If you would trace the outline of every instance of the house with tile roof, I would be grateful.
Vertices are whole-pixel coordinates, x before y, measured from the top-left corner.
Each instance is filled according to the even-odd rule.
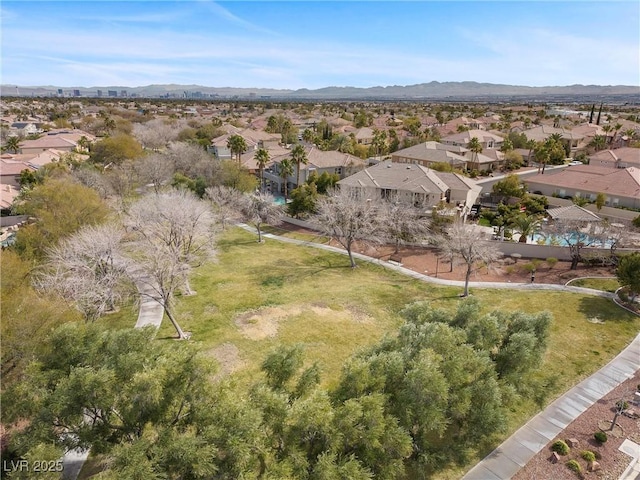
[[[481,153],[477,155],[473,154],[464,146],[445,144],[433,141],[428,141],[395,152],[390,155],[393,162],[419,165],[430,168],[435,164],[440,163],[444,163],[448,164],[455,169],[476,169],[482,171],[492,171],[500,168],[504,163],[504,157],[502,153],[496,150],[488,149],[485,154]]]
[[[21,161],[2,158],[0,160],[0,184],[5,185],[9,185],[18,188],[21,186],[19,181],[20,175],[23,170],[34,171],[37,169],[26,163]]]
[[[640,169],[640,148],[623,147],[612,150],[603,150],[590,155],[589,160],[589,165],[617,168],[635,167]]]
[[[251,128],[241,129],[234,127],[228,129],[227,133],[213,139],[208,150],[211,153],[219,160],[232,158],[231,152],[227,145],[229,138],[234,135],[238,135],[244,138],[247,148],[246,152],[252,156],[257,149],[278,145],[281,138],[281,134],[273,134]]]
[[[463,214],[468,212],[476,202],[482,188],[472,180],[459,174],[438,172],[420,165],[396,163],[386,160],[337,182],[340,188],[356,190],[365,198],[378,199],[393,196],[405,204],[416,206],[429,210],[440,202],[444,202],[460,206]]]
[[[304,148],[308,161],[307,165],[300,165],[300,182],[305,183],[310,175],[314,174],[320,175],[325,172],[338,175],[341,180],[365,168],[365,161],[358,157],[337,151],[323,151],[314,146],[309,146]],[[286,158],[291,159],[291,152],[289,151],[285,154],[274,157],[272,166],[264,172],[266,184],[274,194],[284,192],[284,181],[280,176],[280,162]],[[294,167],[292,175],[287,178],[287,190],[288,192],[297,187],[297,167],[294,163]]]
[[[483,130],[475,129],[470,130],[450,135],[441,138],[440,143],[447,145],[452,145],[466,147],[473,137],[477,138],[483,149],[499,149],[504,141],[504,139],[500,136]]]
[[[605,205],[615,207],[622,207],[640,209],[640,168],[635,167],[619,168],[614,168],[590,165],[578,165],[569,167],[558,172],[535,175],[526,179],[526,183],[529,191],[536,192],[549,196],[568,197],[582,197],[594,201],[599,193],[603,193],[606,199]]]
[[[545,125],[541,125],[521,132],[526,136],[528,140],[533,140],[537,142],[541,141],[542,142],[547,140],[551,135],[558,134],[561,136],[562,142],[568,145],[573,152],[584,143],[585,135],[579,131],[569,130],[564,128]]]
[[[71,152],[77,149],[79,140],[84,137],[91,142],[95,140],[94,136],[84,131],[75,129],[70,130],[62,129],[57,130],[52,130],[35,140],[24,140],[20,145],[19,153],[26,154],[37,154],[51,149],[66,152]]]

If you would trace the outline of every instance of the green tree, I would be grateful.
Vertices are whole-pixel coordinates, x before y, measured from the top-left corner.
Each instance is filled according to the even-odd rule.
[[[207,430],[198,423],[211,406],[207,400],[212,394],[208,377],[213,371],[212,366],[187,343],[171,344],[152,341],[156,331],[152,328],[142,329],[106,330],[96,325],[82,325],[71,323],[60,327],[54,331],[30,370],[31,374],[7,394],[4,414],[11,419],[29,419],[27,428],[12,438],[12,448],[25,457],[42,443],[68,448],[91,448],[94,453],[115,453],[115,470],[129,478],[136,472],[144,478],[156,478],[148,474],[159,471],[171,474],[171,478],[202,478],[216,473],[217,450],[211,446]],[[60,429],[75,433],[71,435],[60,436]]]
[[[616,276],[620,284],[625,287],[629,288],[633,300],[636,296],[640,291],[640,252],[634,252],[620,258],[616,272]]]
[[[245,140],[242,136],[238,135],[231,135],[227,141],[227,147],[230,151],[232,155],[236,157],[236,160],[239,165],[241,164],[241,155],[247,151],[247,145]]]
[[[36,221],[20,228],[17,234],[15,248],[24,258],[41,259],[48,248],[58,243],[61,238],[72,234],[85,225],[98,225],[106,220],[110,212],[108,207],[95,191],[76,182],[69,177],[47,177],[43,184],[27,191],[22,201],[15,207],[17,213],[34,217]]]
[[[293,174],[294,168],[294,163],[288,158],[284,158],[279,164],[278,169],[279,175],[283,182],[284,191],[284,195],[285,199],[288,198],[288,178]]]
[[[599,151],[605,149],[606,147],[606,136],[600,135],[595,135],[589,145],[595,149],[595,151]]]
[[[596,207],[599,212],[605,204],[606,202],[606,196],[603,192],[599,192],[596,197],[595,202]]]
[[[519,176],[514,174],[509,174],[504,178],[495,183],[492,187],[492,193],[507,198],[515,197],[516,198],[523,198],[526,193],[526,186]]]
[[[291,160],[295,163],[296,167],[296,187],[301,185],[300,184],[301,165],[308,165],[308,158],[305,149],[301,144],[297,144],[292,148],[291,153]]]
[[[268,151],[263,148],[259,148],[256,152],[254,156],[258,166],[259,171],[260,187],[261,193],[264,189],[264,170],[270,161],[270,156]]]
[[[313,182],[309,183],[305,183],[291,191],[291,201],[287,206],[287,211],[289,215],[299,218],[302,215],[306,215],[315,213],[316,207],[316,203],[318,199],[318,191],[316,183]]]
[[[118,165],[122,163],[126,160],[134,160],[143,156],[144,154],[142,147],[132,136],[124,134],[116,134],[116,135],[104,138],[91,146],[90,157],[90,161],[101,165],[105,168],[114,165]]]
[[[221,169],[218,181],[221,181],[222,185],[233,188],[245,193],[254,192],[258,185],[258,179],[247,170],[246,168],[234,161],[225,160],[220,163]]]

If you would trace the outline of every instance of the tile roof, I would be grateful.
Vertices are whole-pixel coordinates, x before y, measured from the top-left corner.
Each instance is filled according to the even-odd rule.
[[[342,167],[353,166],[365,166],[365,161],[355,156],[337,151],[333,150],[327,151],[320,150],[315,147],[306,147],[305,151],[308,161],[308,166],[301,165],[301,171],[311,167],[322,168]],[[287,153],[273,158],[274,162],[279,163],[282,159],[291,157],[291,151]]]
[[[0,175],[5,176],[15,175],[19,175],[24,169],[35,171],[35,168],[31,166],[24,162],[20,161],[5,159],[0,159]]]
[[[640,198],[640,169],[633,167],[622,169],[589,165],[581,165],[567,168],[558,173],[539,175],[527,178],[526,183],[531,184],[539,184],[565,188],[585,192],[600,192],[610,195],[616,195],[624,197]]]
[[[442,173],[417,165],[404,164],[384,161],[337,182],[341,185],[365,188],[367,187],[424,193],[440,194],[445,192],[450,188],[458,190],[462,189],[471,190],[474,185],[473,181],[452,173]]]
[[[596,214],[577,205],[569,205],[571,206],[560,207],[547,210],[547,212],[551,218],[555,220],[576,221],[584,221],[589,222],[602,220]]]

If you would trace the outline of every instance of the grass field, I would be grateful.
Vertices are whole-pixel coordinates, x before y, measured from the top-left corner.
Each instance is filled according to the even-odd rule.
[[[595,289],[610,292],[614,292],[621,286],[616,278],[581,278],[570,282],[571,286],[581,287]]]
[[[453,309],[459,302],[460,288],[435,286],[414,280],[378,266],[361,263],[358,269],[350,269],[347,257],[307,247],[299,247],[269,239],[263,244],[256,243],[256,235],[234,228],[227,231],[221,236],[217,261],[199,268],[192,277],[192,286],[198,294],[178,300],[177,318],[184,330],[192,332],[192,340],[208,354],[220,360],[222,372],[233,371],[240,385],[247,385],[258,378],[260,364],[267,353],[280,344],[304,344],[307,363],[319,362],[324,386],[331,387],[338,379],[343,362],[356,351],[374,343],[386,335],[393,335],[401,322],[399,311],[411,301],[428,300],[438,307]],[[615,306],[611,300],[579,294],[562,292],[473,289],[485,309],[523,310],[529,312],[550,311],[554,318],[548,352],[539,376],[549,384],[549,401],[606,363],[630,342],[640,328],[640,319]],[[508,432],[512,432],[540,408],[532,402],[524,402],[510,413]],[[135,310],[124,308],[110,317],[119,326],[126,324],[126,315],[132,315],[129,322],[132,327],[137,315]],[[164,321],[157,337],[163,341],[170,341],[176,335],[169,321]],[[487,453],[501,439],[494,437],[483,443],[481,454]],[[461,470],[444,472],[437,478],[459,478]]]

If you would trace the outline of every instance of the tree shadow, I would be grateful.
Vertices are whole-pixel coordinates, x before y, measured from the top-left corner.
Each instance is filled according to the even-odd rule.
[[[578,305],[578,311],[588,318],[597,319],[598,322],[634,322],[634,316],[630,313],[626,312],[615,304],[611,299],[603,297],[591,296],[585,296],[580,301]]]

